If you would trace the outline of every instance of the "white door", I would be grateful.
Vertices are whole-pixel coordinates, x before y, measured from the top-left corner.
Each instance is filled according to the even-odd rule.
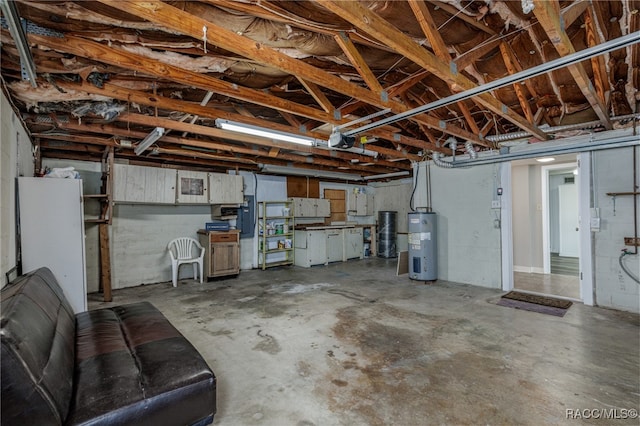
[[[558,186],[559,204],[559,230],[560,256],[571,257],[579,257],[579,225],[577,185],[573,184],[566,184]]]

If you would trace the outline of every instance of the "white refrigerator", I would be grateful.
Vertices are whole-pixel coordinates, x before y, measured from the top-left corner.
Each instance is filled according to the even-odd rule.
[[[19,226],[23,274],[44,266],[52,271],[75,313],[87,311],[84,217],[83,206],[82,179],[19,177],[18,183]]]

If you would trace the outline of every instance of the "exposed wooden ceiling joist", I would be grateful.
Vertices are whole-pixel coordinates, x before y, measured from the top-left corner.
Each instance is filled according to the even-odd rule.
[[[451,65],[440,60],[436,56],[420,46],[409,37],[367,8],[359,2],[344,2],[329,0],[315,0],[320,4],[357,26],[364,31],[375,29],[372,35],[386,44],[395,48],[405,56],[417,64],[428,70],[449,84],[453,90],[468,90],[476,86],[473,82],[461,74],[452,71]],[[500,114],[505,118],[522,129],[529,132],[542,140],[548,139],[547,135],[532,124],[487,93],[485,93],[475,98],[481,103],[495,113]]]
[[[555,0],[533,0],[534,6],[534,13],[540,24],[544,29],[553,45],[561,56],[565,56],[575,52],[573,45],[560,21],[561,17],[559,3]],[[568,68],[576,83],[606,129],[612,129],[612,126],[607,109],[600,98],[596,95],[594,87],[586,72],[582,63],[576,63],[568,67]]]
[[[207,21],[164,3],[150,2],[141,2],[129,0],[98,0],[112,7],[132,13],[158,24],[197,38],[204,37],[212,44],[235,53],[289,73],[305,80],[346,95],[383,109],[389,108],[394,112],[399,113],[409,109],[404,105],[387,99],[379,93],[375,93],[300,61],[293,59],[282,53],[252,41]],[[477,140],[477,136],[453,126],[446,126],[440,129],[450,134],[471,140]],[[431,117],[424,114],[413,118],[423,122],[431,127],[440,128],[441,122]],[[331,118],[325,117],[324,122],[336,122],[338,118]],[[202,31],[207,26],[207,32]],[[311,116],[307,118],[316,118]]]
[[[474,142],[478,150],[499,148],[503,142],[488,142],[486,137],[534,133],[527,143],[546,143],[537,126],[589,123],[596,117],[603,122],[595,131],[605,130],[612,124],[602,118],[629,115],[636,107],[636,93],[640,88],[640,48],[638,44],[482,95],[358,134],[355,147],[379,155],[376,161],[361,152],[299,147],[215,129],[214,120],[220,118],[274,130],[314,137],[324,144],[332,128],[390,107],[386,117],[539,65],[564,53],[594,46],[640,29],[637,0],[537,2],[538,12],[525,13],[520,2],[472,0],[461,2],[412,0],[385,2],[319,0],[314,2],[204,0],[183,2],[93,0],[45,2],[22,0],[17,3],[21,17],[26,18],[31,52],[36,65],[36,89],[22,79],[19,52],[8,30],[0,29],[0,67],[9,98],[33,135],[43,142],[43,155],[101,160],[95,148],[115,147],[115,156],[135,163],[174,167],[258,170],[261,163],[345,171],[360,175],[407,170],[431,151],[451,152],[440,146],[449,136]],[[134,155],[132,147],[155,126],[165,125],[167,132],[142,158]],[[132,142],[119,146],[120,140],[129,138]],[[629,125],[619,119],[615,127]],[[557,139],[566,134],[549,132]],[[363,123],[384,119],[380,115]]]

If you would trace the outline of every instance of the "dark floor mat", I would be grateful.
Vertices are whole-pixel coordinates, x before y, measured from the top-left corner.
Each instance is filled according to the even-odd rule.
[[[561,317],[565,315],[568,310],[567,308],[562,308],[547,306],[529,302],[510,299],[502,297],[497,303],[498,305],[508,307],[551,315]]]
[[[545,296],[533,295],[534,294],[523,293],[515,291],[512,291],[502,296],[502,298],[514,300],[556,308],[567,309],[572,305],[571,301],[564,300]]]

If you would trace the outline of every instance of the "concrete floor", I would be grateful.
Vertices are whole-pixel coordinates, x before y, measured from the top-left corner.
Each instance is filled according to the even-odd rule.
[[[185,279],[174,289],[170,282],[113,291],[115,305],[143,300],[152,301],[201,352],[218,377],[218,411],[214,425],[314,425],[551,424],[576,422],[567,419],[566,410],[615,409],[638,409],[640,404],[640,319],[639,315],[574,304],[563,318],[497,306],[501,291],[441,281],[430,285],[395,276],[396,260],[373,258],[307,269],[295,267],[262,271],[243,271],[238,278],[203,283]],[[105,306],[97,293],[90,296],[90,309]],[[615,424],[639,424],[637,419],[626,419]]]

